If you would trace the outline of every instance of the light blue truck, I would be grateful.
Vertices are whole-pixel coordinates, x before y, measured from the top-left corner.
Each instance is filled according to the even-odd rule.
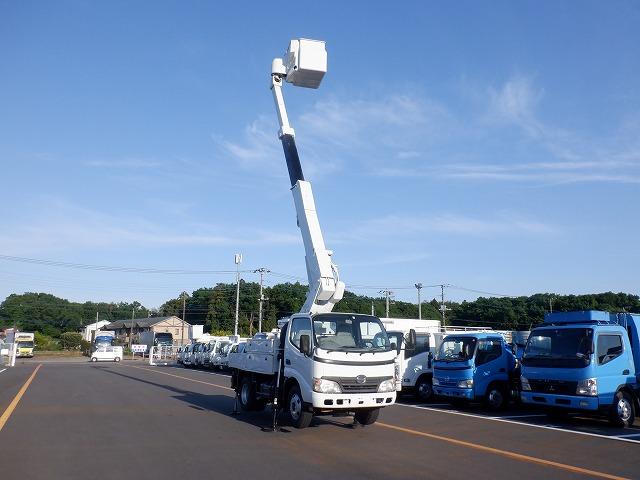
[[[606,414],[613,425],[622,427],[632,425],[640,405],[639,401],[640,345],[638,336],[640,328],[640,315],[627,313],[613,313],[592,310],[588,311],[552,313],[545,314],[545,322],[531,332],[522,358],[521,381],[521,398],[523,403],[542,406],[550,416],[561,417],[572,411],[579,411]]]
[[[455,404],[462,404],[473,401],[482,401],[492,410],[504,408],[515,393],[518,383],[519,375],[516,359],[511,348],[505,341],[503,336],[496,332],[476,333],[447,335],[440,346],[434,363],[433,384],[434,392]]]

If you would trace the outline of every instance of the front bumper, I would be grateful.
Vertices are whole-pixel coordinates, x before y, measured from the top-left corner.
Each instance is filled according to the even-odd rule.
[[[576,396],[548,394],[528,391],[521,391],[521,399],[523,403],[558,408],[563,408],[579,410],[589,410],[594,411],[600,408],[598,397]]]
[[[469,388],[469,389],[465,388],[449,387],[434,386],[433,388],[436,395],[452,398],[457,398],[469,400],[473,400],[474,396],[473,389]]]
[[[312,392],[312,404],[314,409],[329,410],[352,410],[362,408],[377,408],[392,405],[396,399],[396,391],[381,393],[371,393],[355,394],[351,393],[331,394],[327,394]]]

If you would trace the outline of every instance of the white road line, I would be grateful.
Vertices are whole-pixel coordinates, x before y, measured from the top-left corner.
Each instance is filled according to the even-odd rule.
[[[503,416],[496,416],[490,417],[488,418],[497,419],[509,419],[524,418],[545,417],[547,416],[544,414],[530,414],[528,415],[523,415]]]
[[[631,437],[640,436],[640,433],[636,433],[634,434],[629,434],[621,435],[617,435],[618,438],[626,438]]]
[[[640,443],[640,440],[629,439],[618,436],[611,436],[586,432],[571,430],[549,425],[539,425],[499,418],[460,412],[458,411],[444,410],[433,408],[397,403],[395,405],[404,407],[413,408],[448,414],[476,418],[491,421],[503,422],[521,426],[557,431],[574,434],[607,439],[637,444]]]
[[[7,370],[6,368],[1,370],[0,369],[0,373],[1,373]]]

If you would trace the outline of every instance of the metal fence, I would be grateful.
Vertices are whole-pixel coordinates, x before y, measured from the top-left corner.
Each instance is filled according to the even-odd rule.
[[[175,364],[177,359],[177,351],[180,346],[174,345],[170,345],[166,346],[153,346],[149,353],[149,365],[166,365]]]

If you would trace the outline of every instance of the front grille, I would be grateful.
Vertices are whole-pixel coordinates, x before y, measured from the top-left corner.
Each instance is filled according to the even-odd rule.
[[[539,393],[546,393],[566,395],[576,395],[577,385],[578,382],[574,381],[554,380],[535,380],[529,379],[529,383],[532,392]]]
[[[367,377],[363,383],[358,383],[355,377],[323,377],[324,379],[333,381],[338,383],[344,393],[377,393],[380,383],[385,380],[390,380],[394,377],[388,376],[390,377]]]
[[[458,383],[458,380],[449,380],[439,379],[439,385],[445,387],[457,387]]]

